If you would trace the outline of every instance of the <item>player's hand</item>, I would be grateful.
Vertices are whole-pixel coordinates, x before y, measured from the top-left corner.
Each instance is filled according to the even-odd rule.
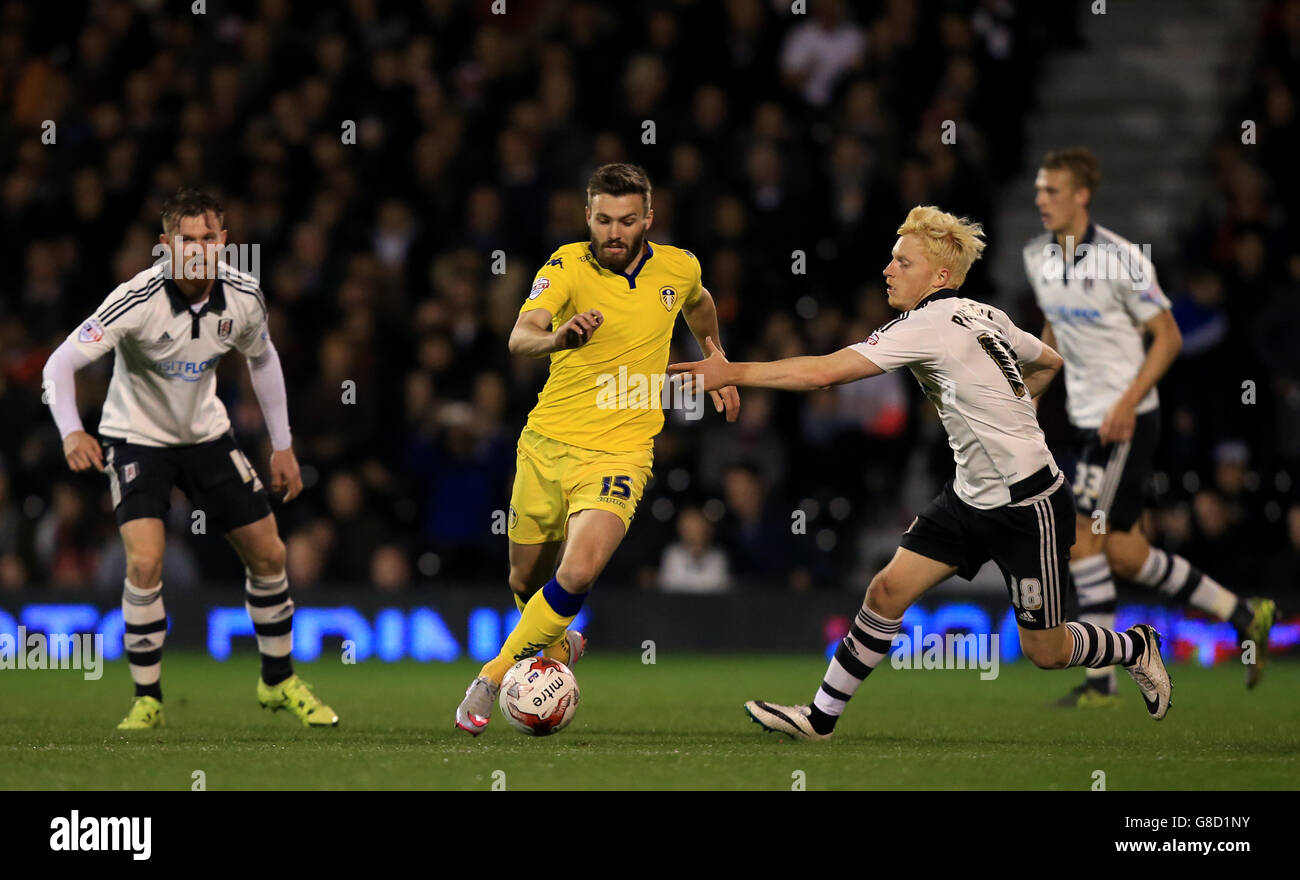
[[[303,486],[299,465],[291,448],[283,450],[273,451],[270,458],[271,479],[270,483],[272,491],[285,502],[291,501],[301,493]]]
[[[738,419],[740,404],[738,390],[733,384],[709,392],[715,407],[715,411],[719,413],[725,413],[727,422],[734,422]],[[725,358],[725,350],[719,347],[714,346],[719,353]]]
[[[728,385],[710,393],[717,412],[721,413],[725,412],[727,422],[735,422],[738,418],[740,407],[740,400],[737,388],[733,385]]]
[[[556,350],[564,350],[577,348],[589,341],[592,335],[603,322],[603,315],[597,310],[593,309],[575,315],[558,328],[554,333]]]
[[[1136,419],[1136,405],[1132,403],[1125,397],[1121,397],[1106,415],[1099,429],[1098,436],[1102,444],[1107,445],[1131,440],[1135,429]]]
[[[85,471],[92,468],[100,472],[104,470],[102,451],[99,443],[85,431],[72,431],[63,439],[63,450],[71,471]]]
[[[669,374],[682,374],[683,390],[700,392],[715,391],[733,386],[727,376],[727,369],[730,365],[725,356],[710,337],[706,337],[706,351],[709,357],[700,361],[671,364],[667,369]]]

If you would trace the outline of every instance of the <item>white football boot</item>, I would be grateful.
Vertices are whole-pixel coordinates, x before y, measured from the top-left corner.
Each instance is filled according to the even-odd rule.
[[[832,733],[821,734],[814,730],[809,719],[810,708],[806,705],[792,706],[773,704],[758,700],[751,700],[744,704],[745,710],[751,719],[769,732],[775,731],[785,734],[795,739],[813,741],[831,739]]]

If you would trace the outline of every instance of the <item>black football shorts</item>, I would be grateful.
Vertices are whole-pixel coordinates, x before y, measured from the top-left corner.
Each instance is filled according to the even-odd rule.
[[[172,488],[178,485],[190,500],[195,510],[203,510],[208,521],[223,533],[258,520],[271,513],[266,491],[254,468],[235,442],[233,434],[228,433],[212,441],[189,446],[157,447],[128,443],[119,438],[101,437],[117,524],[140,518],[165,518],[169,510]]]

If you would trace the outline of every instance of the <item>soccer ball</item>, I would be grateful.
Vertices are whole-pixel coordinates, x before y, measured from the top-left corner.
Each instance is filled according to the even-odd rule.
[[[500,686],[499,705],[504,716],[514,728],[529,736],[546,736],[560,731],[573,720],[580,697],[577,681],[570,669],[562,662],[540,656],[520,660],[505,673]]]

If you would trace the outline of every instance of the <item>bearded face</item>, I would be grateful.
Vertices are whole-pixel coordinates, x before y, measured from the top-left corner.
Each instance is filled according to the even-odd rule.
[[[653,211],[647,208],[645,199],[639,194],[616,196],[602,193],[592,196],[587,212],[587,221],[591,237],[591,249],[599,264],[609,270],[625,274],[628,267],[640,255],[645,236],[653,222]]]

